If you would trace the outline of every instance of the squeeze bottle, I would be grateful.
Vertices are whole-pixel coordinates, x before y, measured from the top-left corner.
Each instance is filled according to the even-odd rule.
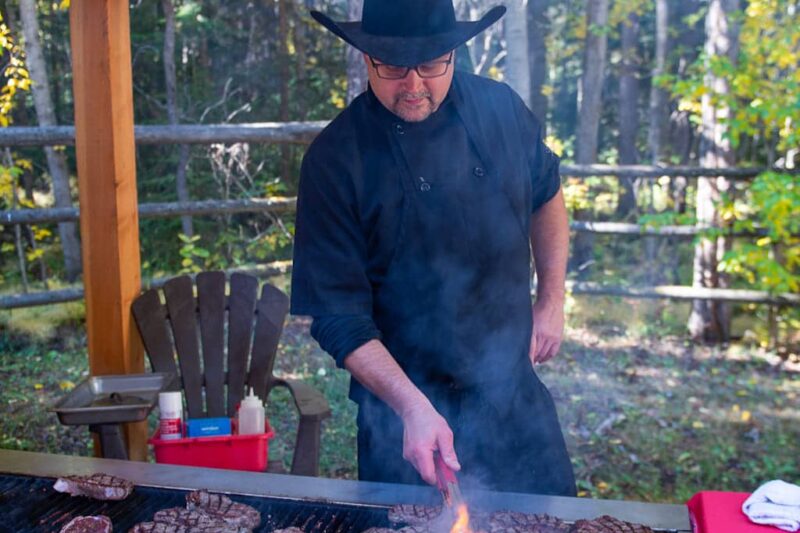
[[[242,401],[238,413],[238,435],[257,434],[265,433],[265,411],[263,403],[253,392],[252,386],[250,387],[248,395]]]

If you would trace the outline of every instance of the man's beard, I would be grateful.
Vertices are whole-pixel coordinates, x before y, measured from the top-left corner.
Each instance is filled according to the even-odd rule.
[[[424,120],[434,112],[438,107],[431,98],[431,93],[426,91],[418,93],[401,93],[395,97],[393,111],[399,117],[408,122],[419,122]],[[411,106],[407,102],[407,100],[419,99],[424,100],[418,105]]]

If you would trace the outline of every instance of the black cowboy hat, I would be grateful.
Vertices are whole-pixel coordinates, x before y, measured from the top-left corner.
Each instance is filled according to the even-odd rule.
[[[362,21],[346,22],[336,22],[318,11],[310,11],[313,18],[339,37],[359,50],[382,62],[399,66],[415,66],[438,57],[454,49],[479,33],[502,17],[506,10],[504,6],[497,6],[488,11],[482,18],[476,21],[456,21],[452,0],[364,0]]]

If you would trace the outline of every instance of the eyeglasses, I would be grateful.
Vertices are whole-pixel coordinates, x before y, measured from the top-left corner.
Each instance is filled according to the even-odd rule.
[[[442,76],[447,72],[449,66],[453,60],[453,54],[452,50],[447,60],[431,61],[412,67],[397,66],[388,64],[376,63],[372,57],[369,58],[376,71],[378,77],[384,79],[396,80],[405,78],[412,69],[416,71],[420,78],[434,78]]]

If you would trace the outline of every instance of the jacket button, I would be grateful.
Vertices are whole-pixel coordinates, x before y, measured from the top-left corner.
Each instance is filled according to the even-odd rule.
[[[395,124],[395,129],[398,135],[402,135],[405,133],[404,128],[402,124]]]
[[[473,170],[473,174],[478,177],[482,177],[485,176],[485,170],[481,167],[480,166],[476,166]]]

